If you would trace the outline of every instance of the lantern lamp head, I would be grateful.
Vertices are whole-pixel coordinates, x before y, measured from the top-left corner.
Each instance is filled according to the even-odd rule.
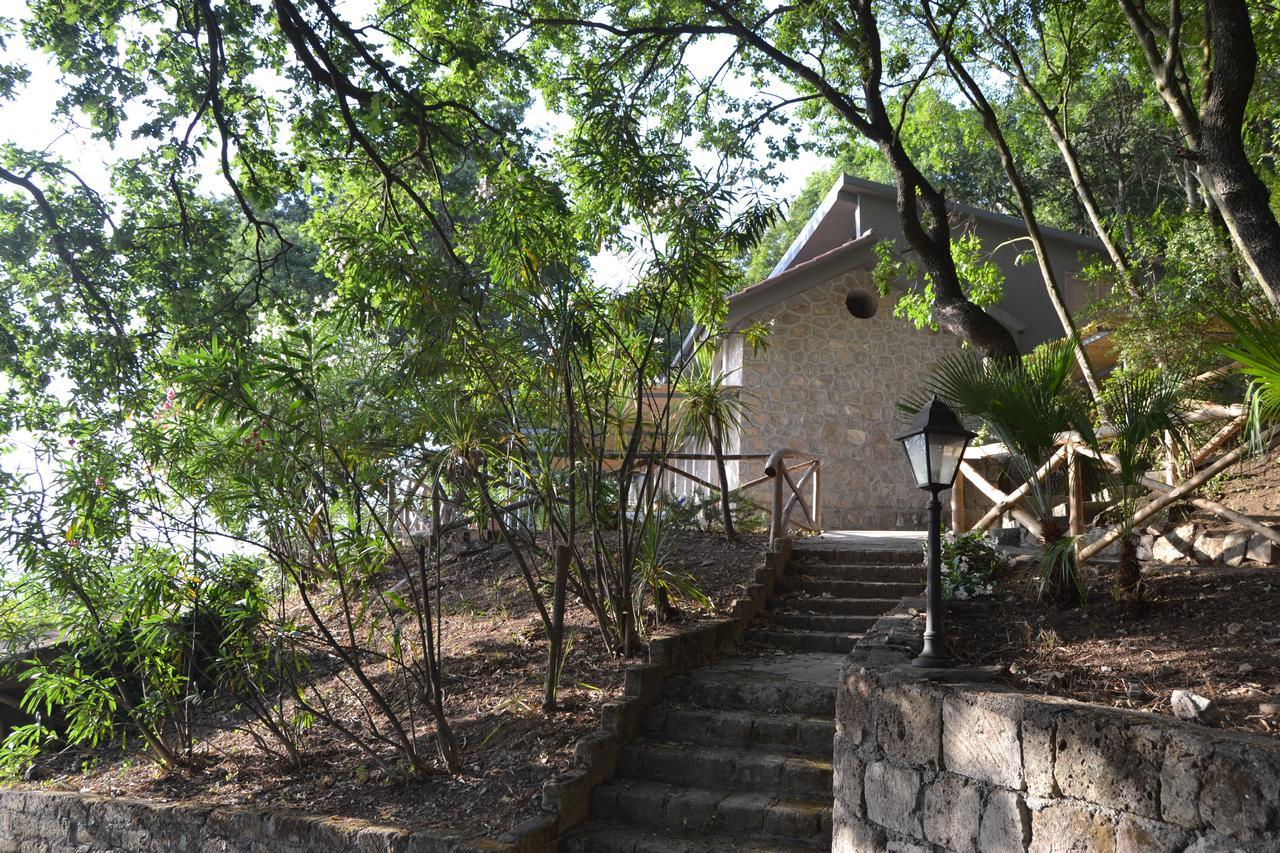
[[[965,450],[976,434],[965,428],[953,410],[935,395],[914,417],[906,431],[895,438],[902,442],[918,487],[936,493],[952,487]]]

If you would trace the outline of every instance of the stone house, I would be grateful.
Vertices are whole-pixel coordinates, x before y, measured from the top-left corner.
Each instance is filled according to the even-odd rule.
[[[872,281],[876,243],[892,239],[903,254],[908,250],[897,220],[894,188],[842,175],[767,279],[729,297],[725,336],[716,357],[716,366],[746,399],[750,413],[745,425],[726,441],[727,454],[766,454],[783,447],[816,454],[821,458],[823,526],[827,529],[896,529],[920,526],[925,500],[914,487],[902,447],[893,439],[901,424],[895,403],[906,393],[921,386],[935,360],[961,345],[953,335],[916,330],[907,320],[892,316],[894,293],[881,299]],[[962,205],[952,206],[954,233],[976,232],[986,254],[1005,274],[1004,300],[988,311],[1012,332],[1024,352],[1063,333],[1035,265],[1017,262],[1029,246],[1024,223],[1019,219]],[[1044,231],[1052,265],[1072,311],[1085,306],[1092,294],[1078,272],[1102,248],[1096,240],[1047,227]],[[760,477],[764,464],[757,459],[730,462],[728,474],[731,489]],[[769,327],[766,346],[754,350],[740,332],[755,322]],[[716,482],[712,463],[685,463],[701,478]],[[918,282],[901,282],[900,287],[918,287]]]

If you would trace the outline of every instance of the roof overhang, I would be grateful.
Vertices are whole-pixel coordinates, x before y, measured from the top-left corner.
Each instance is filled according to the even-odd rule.
[[[873,232],[867,232],[863,236],[849,241],[821,255],[793,266],[773,275],[769,278],[728,297],[728,312],[725,329],[730,333],[738,331],[755,315],[793,296],[800,294],[817,285],[857,269],[869,269],[874,266],[875,256],[872,248],[877,239]]]

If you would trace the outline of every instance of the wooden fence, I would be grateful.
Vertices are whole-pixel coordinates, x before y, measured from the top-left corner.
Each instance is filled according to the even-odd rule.
[[[1040,521],[1024,506],[1027,495],[1065,465],[1067,472],[1065,495],[1067,531],[1070,536],[1083,537],[1086,526],[1086,498],[1081,459],[1090,458],[1115,472],[1119,466],[1115,457],[1089,446],[1077,433],[1062,434],[1051,457],[1035,471],[1031,478],[1006,494],[976,467],[986,461],[1010,457],[1010,451],[999,443],[968,448],[963,458],[951,495],[952,525],[957,532],[986,530],[1007,515],[1041,541],[1045,537]],[[1184,501],[1280,545],[1280,533],[1258,520],[1196,494],[1203,485],[1217,475],[1239,464],[1248,455],[1243,445],[1224,451],[1227,444],[1238,437],[1247,420],[1243,407],[1206,404],[1197,406],[1187,417],[1190,422],[1222,422],[1222,426],[1191,453],[1181,456],[1172,442],[1167,442],[1161,481],[1150,471],[1138,481],[1152,494],[1127,521],[1133,528],[1177,501]],[[1086,544],[1082,538],[1077,538],[1077,556],[1083,560],[1095,555],[1118,539],[1126,525],[1118,521],[1108,527],[1100,537]],[[994,504],[975,523],[969,523],[966,501],[968,488],[975,488]],[[1280,435],[1280,425],[1263,432],[1264,447],[1271,447]],[[1104,426],[1097,435],[1104,440],[1115,433]]]

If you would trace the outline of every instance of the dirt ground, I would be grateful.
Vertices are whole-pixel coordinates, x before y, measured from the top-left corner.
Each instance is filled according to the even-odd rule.
[[[570,647],[561,683],[561,709],[548,716],[539,711],[546,643],[514,562],[505,548],[495,546],[461,556],[444,569],[444,640],[449,714],[463,751],[464,773],[412,782],[389,780],[349,745],[319,725],[306,738],[307,763],[299,772],[264,758],[227,710],[211,707],[201,712],[196,724],[204,738],[193,767],[163,772],[132,742],[128,749],[68,750],[39,761],[32,782],[19,784],[105,795],[171,801],[188,799],[236,806],[290,807],[303,812],[384,821],[412,828],[447,827],[470,833],[497,835],[539,812],[541,783],[571,766],[576,741],[597,729],[601,705],[620,694],[624,668],[645,658],[619,659],[605,653],[589,611],[573,602],[565,615]],[[718,614],[750,584],[760,563],[765,537],[746,534],[733,543],[706,533],[676,533],[670,541],[668,564],[689,570],[715,605],[714,612],[678,605],[674,621],[647,628],[649,638]]]
[[[1147,565],[1143,575],[1150,588],[1150,606],[1145,614],[1133,617],[1112,597],[1106,567],[1090,573],[1088,606],[1068,611],[1037,603],[1029,576],[1007,572],[1001,577],[995,597],[952,603],[947,621],[952,656],[964,664],[1008,667],[1004,679],[1022,689],[1089,702],[1171,715],[1170,693],[1183,688],[1214,700],[1222,716],[1218,726],[1280,737],[1280,568],[1238,568]]]
[[[1247,460],[1209,482],[1204,493],[1206,497],[1273,527],[1280,526],[1280,449],[1266,455]],[[1206,511],[1197,509],[1187,518],[1210,530],[1234,530],[1230,523]]]

